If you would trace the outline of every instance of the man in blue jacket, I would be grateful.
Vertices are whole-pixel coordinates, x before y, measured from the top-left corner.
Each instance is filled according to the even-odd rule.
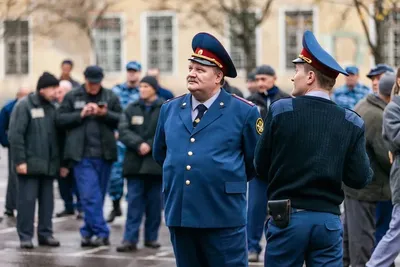
[[[237,74],[234,64],[225,49],[216,38],[206,33],[198,33],[192,41],[193,54],[190,59],[187,80],[189,93],[166,102],[162,106],[153,145],[153,157],[163,168],[163,195],[165,202],[166,224],[169,229],[178,267],[194,267],[207,266],[211,267],[232,266],[239,267],[248,265],[246,229],[246,201],[247,181],[254,177],[253,156],[256,143],[263,129],[263,123],[256,106],[244,99],[228,93],[221,86],[225,76],[235,78]]]
[[[15,99],[10,101],[4,106],[0,112],[0,143],[3,147],[8,148],[8,180],[6,196],[5,209],[4,214],[10,217],[14,217],[14,210],[16,210],[17,192],[17,177],[12,163],[11,156],[11,151],[9,148],[8,134],[9,124],[12,112],[14,107],[18,100],[25,96],[29,94],[30,89],[26,87],[21,87],[18,91]]]

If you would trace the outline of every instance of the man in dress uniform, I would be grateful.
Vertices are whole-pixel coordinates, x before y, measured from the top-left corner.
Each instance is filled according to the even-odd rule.
[[[351,188],[359,189],[365,187],[371,180],[373,174],[366,151],[364,121],[353,111],[340,107],[329,99],[329,93],[332,89],[339,73],[347,75],[346,71],[320,46],[312,32],[306,31],[303,37],[303,49],[298,58],[294,60],[296,71],[292,80],[295,84],[292,93],[295,98],[282,99],[273,103],[265,120],[265,129],[257,145],[255,155],[255,167],[260,179],[268,182],[268,208],[271,216],[266,225],[267,248],[265,254],[265,266],[302,266],[305,260],[307,266],[342,266],[342,229],[339,206],[343,201],[342,181]]]
[[[255,176],[253,164],[254,150],[259,137],[263,130],[263,123],[256,106],[246,100],[231,94],[221,88],[225,76],[235,78],[237,75],[235,67],[229,55],[219,41],[209,33],[198,33],[192,40],[193,53],[190,59],[187,80],[189,93],[166,102],[162,106],[153,145],[153,158],[163,166],[163,191],[165,203],[166,224],[169,228],[171,238],[178,267],[193,267],[208,266],[212,267],[231,266],[248,266],[246,231],[246,199],[247,181]]]

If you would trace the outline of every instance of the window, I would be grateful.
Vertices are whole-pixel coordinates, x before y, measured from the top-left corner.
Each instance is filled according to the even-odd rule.
[[[304,11],[285,11],[285,19],[284,23],[285,27],[285,65],[286,69],[293,69],[294,65],[292,62],[293,59],[297,58],[302,49],[302,39],[304,31],[308,30],[313,31],[314,22],[313,21],[313,11],[309,10],[308,11],[302,10]]]
[[[96,63],[103,68],[105,72],[118,72],[122,70],[122,40],[121,19],[116,17],[110,18],[106,17],[99,20],[96,26],[93,31],[95,46]]]
[[[169,14],[157,14],[153,13],[146,17],[146,28],[147,36],[146,50],[147,68],[158,68],[161,73],[172,73],[174,69],[174,48],[175,44],[174,37],[174,15]]]
[[[384,54],[384,62],[392,66],[400,66],[400,12],[394,12],[388,16],[386,21],[386,25],[384,27],[385,31],[383,36]]]
[[[246,55],[244,51],[243,46],[240,39],[236,37],[234,29],[239,33],[241,31],[236,21],[230,17],[229,20],[229,25],[230,33],[229,37],[230,41],[230,55],[234,64],[237,69],[246,69],[246,60],[250,60],[251,64],[255,67],[257,63],[257,44],[256,33],[257,29],[255,23],[256,25],[257,16],[256,12],[248,12],[248,22],[251,27],[256,29],[251,35],[249,40],[250,48],[250,54]]]
[[[4,23],[4,35],[5,53],[4,57],[5,61],[5,71],[6,75],[12,75],[29,74],[29,28],[28,21],[22,20],[5,20]]]

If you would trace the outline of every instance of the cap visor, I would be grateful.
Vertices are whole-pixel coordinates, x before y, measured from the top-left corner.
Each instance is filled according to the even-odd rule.
[[[209,66],[217,66],[216,64],[207,60],[199,58],[193,57],[188,60],[190,60],[198,63],[202,65]]]
[[[299,58],[297,58],[293,60],[292,63],[296,63],[294,64],[299,63],[306,63],[303,59]]]
[[[127,71],[131,70],[135,71],[139,71],[139,69],[138,68],[134,68],[130,67],[131,68],[126,68]]]
[[[91,83],[100,83],[101,82],[103,78],[87,78],[87,80]]]

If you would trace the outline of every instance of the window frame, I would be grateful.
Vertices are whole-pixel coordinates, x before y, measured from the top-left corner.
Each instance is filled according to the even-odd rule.
[[[319,11],[317,6],[313,5],[306,5],[304,6],[284,6],[279,9],[279,32],[280,36],[279,45],[279,68],[281,72],[286,74],[290,73],[294,73],[294,64],[292,68],[287,68],[286,63],[287,62],[286,43],[286,13],[296,11],[303,12],[312,11],[313,27],[313,33],[318,40],[319,22]],[[302,51],[298,51],[299,54]]]
[[[160,75],[165,76],[173,76],[177,75],[178,71],[178,65],[179,59],[178,50],[179,52],[178,43],[178,25],[177,12],[170,10],[163,10],[161,11],[149,11],[143,12],[140,19],[141,35],[141,47],[142,69],[146,72],[149,68],[148,55],[149,51],[148,46],[149,48],[149,40],[148,36],[149,36],[148,24],[147,22],[149,17],[172,17],[172,67],[170,72],[165,72],[160,69]]]
[[[119,75],[123,72],[125,71],[126,59],[125,52],[126,54],[126,44],[125,40],[126,32],[126,20],[124,14],[120,13],[107,13],[102,16],[103,19],[111,19],[116,18],[120,20],[120,47],[121,45],[120,54],[120,61],[121,63],[120,70],[116,70],[108,71],[103,67],[101,66],[104,70],[105,73],[109,75],[114,75],[118,76]],[[95,46],[92,52],[92,60],[93,64],[98,64],[97,59],[96,52],[96,48]],[[94,45],[96,45],[96,28],[93,28],[91,32],[93,40],[95,41]]]

